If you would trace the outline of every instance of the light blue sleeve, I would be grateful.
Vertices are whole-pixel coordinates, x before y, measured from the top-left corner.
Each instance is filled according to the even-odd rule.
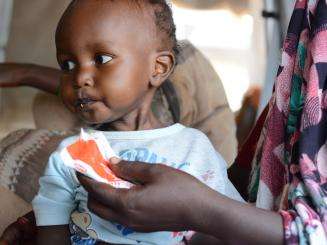
[[[225,191],[224,195],[232,199],[240,202],[245,203],[244,199],[241,196],[230,180],[229,180],[227,172],[227,164],[225,160],[223,158],[220,153],[216,151],[216,153],[220,163],[219,165],[225,179]]]
[[[57,151],[50,156],[49,161],[44,174],[39,180],[40,188],[38,193],[32,203],[36,219],[37,226],[42,226],[65,225],[69,223],[70,215],[76,207],[75,198],[76,183],[73,176],[67,167],[63,163]]]

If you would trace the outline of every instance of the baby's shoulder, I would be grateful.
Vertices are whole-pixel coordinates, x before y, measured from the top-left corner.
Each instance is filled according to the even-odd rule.
[[[69,137],[68,137],[61,141],[62,142],[58,145],[57,150],[58,151],[59,151],[75,142],[79,137],[79,135],[74,135]]]
[[[194,128],[189,127],[185,127],[181,132],[183,139],[192,139],[192,141],[197,140],[195,141],[200,141],[211,144],[211,143],[209,139],[206,134],[199,130]]]

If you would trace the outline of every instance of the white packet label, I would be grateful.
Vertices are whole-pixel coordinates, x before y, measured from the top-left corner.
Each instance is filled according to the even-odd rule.
[[[65,165],[97,181],[109,184],[117,188],[130,188],[132,184],[117,177],[114,174],[108,166],[112,157],[118,157],[113,150],[102,132],[98,132],[90,134],[86,133],[82,128],[81,130],[80,138],[76,141],[70,145],[61,150],[60,155]]]

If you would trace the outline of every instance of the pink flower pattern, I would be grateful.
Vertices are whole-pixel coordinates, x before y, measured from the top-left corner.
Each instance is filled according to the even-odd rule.
[[[327,0],[297,0],[290,23],[287,36],[284,43],[281,65],[277,77],[272,97],[269,103],[269,109],[259,141],[264,143],[258,144],[253,160],[252,184],[250,188],[250,194],[256,191],[257,200],[269,200],[264,204],[257,202],[257,206],[264,208],[270,208],[281,213],[283,220],[285,244],[327,244],[327,109]]]

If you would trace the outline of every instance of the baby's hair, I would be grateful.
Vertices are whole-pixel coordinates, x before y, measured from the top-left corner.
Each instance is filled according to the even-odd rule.
[[[158,32],[157,34],[161,36],[161,40],[166,47],[171,48],[177,60],[177,57],[179,53],[179,49],[177,40],[176,35],[176,27],[173,18],[172,10],[166,0],[131,0],[131,3],[137,4],[137,5],[141,6],[148,3],[148,4],[153,5],[154,13],[154,19]],[[76,2],[79,0],[72,0],[70,6]],[[113,2],[116,0],[111,0],[109,1]]]
[[[164,38],[163,42],[169,42],[169,44],[176,57],[178,56],[179,50],[176,35],[176,27],[173,18],[173,16],[171,8],[168,4],[166,0],[147,0],[149,4],[154,5],[155,5],[154,13],[155,17],[155,23],[157,27],[160,32],[164,32],[166,36],[166,38]]]

